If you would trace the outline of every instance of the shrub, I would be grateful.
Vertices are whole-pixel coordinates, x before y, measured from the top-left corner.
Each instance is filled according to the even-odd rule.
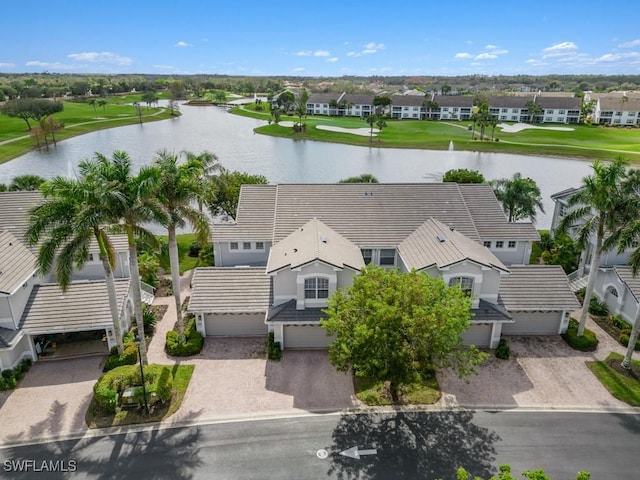
[[[495,352],[495,356],[499,359],[501,359],[505,360],[510,358],[510,348],[504,338],[501,338]]]
[[[136,344],[132,342],[126,344],[125,342],[122,354],[118,354],[117,347],[112,348],[103,368],[103,372],[106,372],[118,367],[126,365],[135,365],[138,361],[138,352]]]
[[[14,378],[14,373],[12,369],[7,369],[2,371],[2,377],[7,381]]]
[[[154,333],[157,322],[157,316],[155,311],[145,304],[143,307],[143,320],[145,335],[151,337]]]
[[[575,292],[576,297],[579,299],[580,303],[582,303],[584,299],[586,291],[586,287],[583,287]]]
[[[188,252],[188,256],[194,258],[198,257],[200,252],[202,248],[199,242],[195,241],[190,244]]]
[[[173,387],[173,378],[169,367],[163,367],[158,379],[156,392],[155,392],[157,396],[160,401],[165,402],[171,400],[172,391]]]
[[[589,307],[589,314],[596,316],[604,316],[608,315],[608,307],[606,303],[601,301],[596,297],[592,296],[590,300]]]
[[[212,245],[207,245],[201,249],[199,253],[200,264],[199,266],[214,266],[214,251]]]
[[[176,356],[189,356],[198,354],[202,349],[204,342],[204,337],[195,329],[195,318],[187,322],[185,326],[185,341],[182,343],[179,342],[179,335],[177,331],[173,330],[167,332],[165,350],[169,355]]]
[[[581,351],[594,351],[597,347],[598,341],[594,332],[585,328],[583,336],[578,336],[577,332],[579,324],[575,319],[571,318],[569,322],[569,325],[566,333],[562,335],[563,338],[573,349]]]
[[[618,340],[620,344],[621,344],[626,347],[628,346],[630,338],[630,333],[621,333]],[[638,340],[637,340],[635,345],[634,348],[635,351],[640,351],[640,339]]]
[[[626,329],[630,329],[630,326],[621,316],[617,315],[612,315],[610,318],[611,323],[617,328],[621,330]]]
[[[3,391],[7,389],[6,383],[4,378],[1,375],[0,378],[0,391]]]
[[[269,332],[268,336],[267,345],[267,349],[268,359],[278,361],[280,360],[282,355],[280,342],[276,342],[274,332]]]
[[[115,368],[101,376],[93,387],[95,402],[109,413],[115,413],[118,405],[118,395],[128,387],[141,385],[141,377],[138,365],[126,365]],[[173,379],[171,375],[171,370],[167,367],[156,365],[148,365],[144,367],[145,384],[148,394],[155,393],[158,397],[170,399],[171,395]],[[141,404],[142,400],[142,392],[136,392],[136,398]],[[165,370],[167,371],[169,378],[166,378]],[[161,378],[163,384],[160,385]],[[167,388],[169,393],[167,398]],[[165,378],[162,378],[164,373]]]
[[[129,331],[123,335],[123,344],[126,343],[130,343],[135,342],[135,333],[131,330]]]

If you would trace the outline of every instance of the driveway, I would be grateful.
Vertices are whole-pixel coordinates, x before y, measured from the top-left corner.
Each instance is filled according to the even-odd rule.
[[[20,383],[18,388],[12,391],[0,392],[0,443],[21,443],[34,438],[86,431],[85,414],[93,394],[93,386],[102,372],[102,364],[106,356],[91,356],[69,359],[37,362],[30,369]]]

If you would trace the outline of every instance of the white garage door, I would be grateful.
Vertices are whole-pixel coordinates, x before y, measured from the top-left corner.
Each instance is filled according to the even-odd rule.
[[[492,324],[474,324],[469,327],[467,331],[462,334],[463,342],[464,345],[474,345],[478,347],[489,347],[491,338]]]
[[[561,318],[561,312],[510,312],[515,322],[510,324],[503,325],[502,333],[506,335],[545,335],[558,334]]]
[[[204,315],[206,336],[236,336],[267,335],[267,328],[264,322],[265,313],[245,314],[215,314],[209,313]]]
[[[310,326],[286,325],[284,328],[284,348],[290,349],[293,348],[327,348],[332,341],[334,337],[326,335],[326,331],[321,326]]]

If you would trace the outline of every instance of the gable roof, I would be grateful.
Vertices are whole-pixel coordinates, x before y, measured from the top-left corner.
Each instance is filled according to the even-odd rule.
[[[538,105],[543,108],[548,109],[559,109],[580,110],[582,103],[582,99],[579,97],[565,97],[567,96],[551,97],[537,95],[535,100]]]
[[[473,104],[473,97],[469,96],[445,95],[435,95],[433,99],[438,105],[440,108],[445,107],[465,107],[472,108]]]
[[[36,270],[36,258],[27,247],[8,231],[2,231],[0,234],[0,293],[10,295],[33,275]]]
[[[578,309],[580,305],[569,285],[568,278],[560,266],[554,265],[526,265],[524,266],[510,266],[511,274],[501,277],[499,295],[506,308],[510,311],[517,311],[538,310],[545,311]]]
[[[272,302],[272,295],[271,278],[265,274],[264,267],[203,267],[195,269],[192,281],[192,293],[188,307],[188,312],[235,313],[259,313],[266,312]]]
[[[57,284],[43,284],[34,286],[22,316],[19,328],[30,334],[44,334],[110,328],[113,324],[109,304],[106,282],[102,280],[72,282],[64,293]],[[118,307],[120,313],[129,290],[130,279],[116,279],[115,283]]]
[[[632,268],[627,265],[618,265],[613,267],[614,271],[630,291],[636,300],[636,301],[640,300],[640,274],[634,277],[632,272]]]
[[[302,266],[317,260],[337,268],[349,268],[359,271],[365,264],[359,247],[354,244],[316,218],[314,218],[294,231],[271,248],[266,269],[267,273],[272,273],[286,267],[295,268]]]
[[[497,269],[506,272],[510,272],[499,259],[484,246],[449,227],[434,218],[430,218],[421,225],[398,246],[398,252],[408,269],[423,269],[432,266],[443,268],[463,261],[469,260],[484,266]]]
[[[392,95],[392,106],[413,106],[422,107],[425,99],[425,95],[424,94],[420,95]]]
[[[29,223],[29,212],[31,208],[42,202],[43,197],[39,191],[14,191],[12,192],[0,192],[0,230],[8,230],[18,239],[22,242]]]
[[[307,104],[313,103],[324,104],[329,104],[332,100],[339,101],[345,93],[314,93],[310,95],[308,101],[307,99]]]
[[[348,102],[354,105],[373,105],[373,101],[375,96],[372,94],[350,94],[348,93],[343,96],[341,100]]]
[[[492,108],[515,108],[526,109],[526,103],[529,101],[533,101],[535,97],[532,95],[527,96],[496,96],[490,97],[489,102],[489,106]]]
[[[275,212],[277,185],[242,185],[240,194],[235,222],[227,224],[213,224],[212,235],[215,240],[255,240],[270,241],[272,237]]]

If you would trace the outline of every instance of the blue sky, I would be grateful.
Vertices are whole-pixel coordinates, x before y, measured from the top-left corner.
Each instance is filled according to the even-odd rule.
[[[0,24],[0,73],[36,72],[196,74],[337,76],[348,75],[437,75],[640,74],[640,0],[601,1],[597,0],[513,1],[376,1],[328,0],[295,2],[217,1],[101,1],[21,0],[3,3]]]

